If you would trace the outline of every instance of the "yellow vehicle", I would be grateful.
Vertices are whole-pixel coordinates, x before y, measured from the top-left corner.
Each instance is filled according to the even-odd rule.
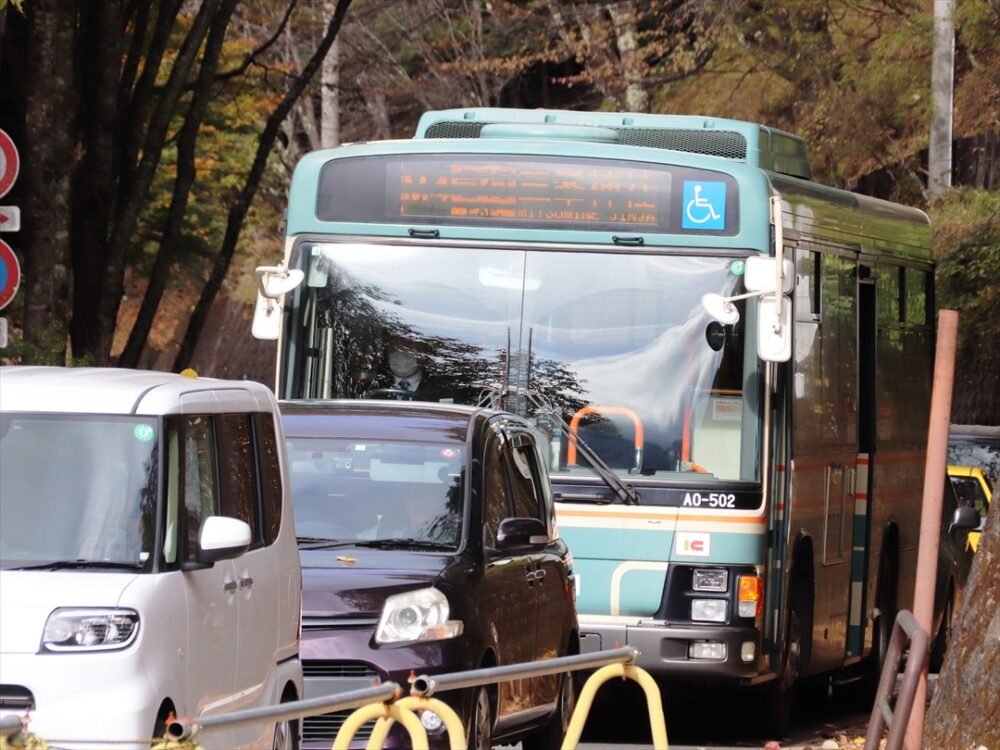
[[[975,508],[981,517],[985,520],[992,495],[992,488],[989,480],[982,469],[977,467],[948,465],[947,472],[959,503],[966,506]],[[972,552],[976,551],[981,534],[981,530],[969,532],[967,546]]]

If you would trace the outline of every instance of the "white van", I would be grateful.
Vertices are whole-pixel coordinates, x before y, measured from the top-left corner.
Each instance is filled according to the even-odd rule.
[[[202,718],[299,699],[303,692],[298,640],[301,603],[301,576],[294,534],[282,428],[273,394],[260,383],[199,378],[167,373],[94,368],[4,367],[0,369],[0,714],[29,715],[28,730],[52,745],[75,747],[149,747],[151,737],[163,736],[167,716]],[[205,748],[298,747],[297,721],[198,734]]]

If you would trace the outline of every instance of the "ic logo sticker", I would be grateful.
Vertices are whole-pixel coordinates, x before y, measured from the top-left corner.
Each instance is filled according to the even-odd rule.
[[[711,534],[706,532],[676,532],[675,537],[675,543],[674,556],[701,557],[709,557],[711,548]]]

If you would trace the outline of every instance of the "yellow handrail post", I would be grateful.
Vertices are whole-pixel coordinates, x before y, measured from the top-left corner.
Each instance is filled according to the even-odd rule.
[[[463,724],[456,712],[444,702],[436,698],[419,696],[409,696],[396,701],[395,705],[401,709],[413,712],[425,710],[431,710],[442,718],[448,733],[450,750],[465,750],[467,746]],[[368,747],[372,750],[382,747],[392,723],[392,719],[382,719],[377,722],[369,741]]]
[[[358,729],[365,723],[374,719],[379,719],[380,723],[383,719],[400,721],[409,733],[413,748],[427,748],[428,744],[426,733],[418,717],[412,711],[401,709],[394,704],[384,703],[371,703],[356,709],[345,721],[338,732],[331,750],[348,750],[350,743]],[[367,747],[372,747],[371,740]]]
[[[646,671],[641,668],[626,664],[611,664],[597,670],[587,680],[579,696],[562,745],[562,750],[575,750],[580,740],[585,722],[597,691],[605,682],[616,677],[635,680],[645,692],[650,719],[650,725],[654,750],[668,750],[667,733],[660,693],[655,681]]]

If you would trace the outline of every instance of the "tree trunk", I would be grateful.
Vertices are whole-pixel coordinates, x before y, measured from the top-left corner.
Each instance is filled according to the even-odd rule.
[[[972,566],[961,609],[957,614],[943,665],[924,724],[924,745],[928,748],[952,748],[964,750],[982,745],[988,748],[1000,748],[1000,638],[1000,507],[1000,492],[995,491],[985,527]]]
[[[174,114],[200,47],[219,4],[219,0],[204,0],[170,70],[170,74],[151,116],[142,147],[142,155],[127,194],[120,188],[114,225],[109,236],[103,282],[96,315],[93,344],[89,352],[96,364],[107,365],[109,361],[118,312],[124,291],[124,280],[127,252],[131,244],[140,213],[155,175],[166,139],[170,122]],[[124,181],[119,181],[119,187],[123,189]]]
[[[18,236],[24,242],[25,280],[24,337],[26,362],[65,365],[68,324],[68,284],[70,269],[70,189],[73,164],[66,156],[74,153],[76,99],[73,75],[74,44],[78,5],[60,0],[33,0],[26,4],[28,53],[23,69],[28,94],[25,107],[24,171],[24,228]]]
[[[340,45],[339,40],[335,39],[330,51],[324,60],[322,68],[321,83],[321,146],[326,149],[339,145],[340,141],[339,112],[339,59]],[[331,15],[333,11],[333,3],[328,1],[323,5]]]
[[[212,21],[192,100],[178,140],[177,173],[172,197],[164,227],[163,237],[150,276],[150,280],[134,324],[118,363],[121,367],[136,367],[151,328],[170,273],[181,237],[184,219],[191,189],[196,177],[195,154],[197,137],[208,107],[227,29],[237,0],[224,0]]]
[[[638,41],[638,33],[634,11],[624,3],[608,5],[608,10],[616,35],[618,51],[626,85],[624,99],[625,110],[631,112],[647,112],[649,107],[649,96],[643,85],[643,66]]]
[[[230,210],[224,239],[214,266],[193,313],[174,363],[174,370],[179,371],[189,366],[201,333],[216,295],[220,289],[233,257],[244,219],[259,185],[269,155],[272,149],[282,123],[320,67],[339,31],[352,0],[337,0],[336,10],[330,21],[323,38],[301,74],[294,79],[284,98],[269,118],[259,139],[257,152],[239,199]]]

